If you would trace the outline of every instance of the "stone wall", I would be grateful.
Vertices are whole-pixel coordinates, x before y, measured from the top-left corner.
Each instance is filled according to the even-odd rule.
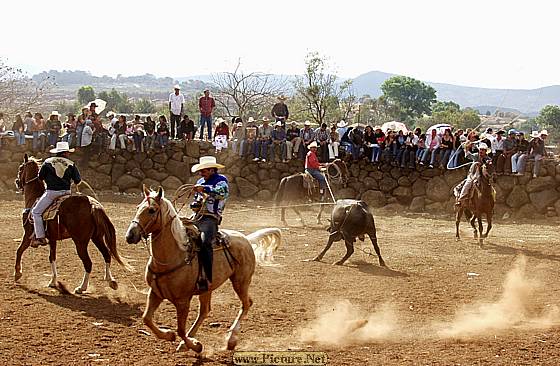
[[[349,164],[350,180],[347,188],[335,188],[335,198],[361,198],[374,208],[382,207],[397,212],[404,211],[448,214],[453,211],[452,188],[465,177],[466,169],[447,171],[422,167],[418,170],[402,169],[386,165],[378,167],[363,161]],[[211,144],[197,141],[188,143],[179,142],[170,145],[165,152],[137,153],[117,150],[113,155],[108,152],[93,154],[88,159],[84,152],[79,151],[72,155],[81,170],[83,178],[97,190],[130,193],[140,193],[142,184],[153,187],[162,186],[171,193],[183,183],[193,183],[199,178],[190,172],[191,166],[197,163],[200,156],[215,153]],[[495,186],[497,192],[495,212],[498,218],[521,217],[560,216],[560,168],[557,163],[547,162],[541,170],[541,176],[533,179],[529,173],[522,177],[512,176],[498,176]],[[271,200],[278,187],[281,178],[303,170],[303,162],[296,160],[286,163],[259,163],[239,158],[228,149],[217,155],[218,161],[226,166],[223,173],[230,179],[232,196],[244,199]],[[0,190],[15,190],[14,179],[27,147],[17,147],[11,142],[3,146],[0,152]],[[47,157],[39,153],[38,157]]]

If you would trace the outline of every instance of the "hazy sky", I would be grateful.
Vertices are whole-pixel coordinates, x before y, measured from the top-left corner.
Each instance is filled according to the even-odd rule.
[[[147,73],[177,77],[231,70],[240,57],[244,70],[298,75],[303,71],[305,55],[310,51],[317,51],[329,58],[334,70],[342,77],[352,77],[373,70],[409,75],[423,80],[485,87],[532,88],[560,83],[559,18],[560,3],[556,1],[446,0],[319,1],[299,0],[269,1],[263,0],[161,1],[127,0],[65,1],[5,0],[2,4],[3,16],[0,22],[0,56],[7,58],[9,64],[21,66],[30,72],[52,69],[86,70],[95,75],[134,75]]]

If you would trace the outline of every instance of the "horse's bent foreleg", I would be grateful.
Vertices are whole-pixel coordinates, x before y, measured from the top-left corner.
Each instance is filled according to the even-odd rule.
[[[75,241],[78,256],[79,256],[83,263],[85,272],[84,271],[84,276],[81,283],[75,290],[75,294],[81,294],[86,291],[89,284],[89,278],[91,273],[92,267],[92,262],[89,256],[87,248],[88,241]]]
[[[302,223],[303,227],[306,227],[306,225],[303,217],[301,213],[297,207],[292,207],[292,208],[297,215],[299,216]]]
[[[97,235],[91,238],[94,244],[98,249],[101,253],[104,259],[105,265],[105,270],[104,279],[113,290],[118,290],[118,284],[116,280],[113,276],[110,269],[111,262],[111,258],[109,250],[105,244],[102,236],[100,237]]]
[[[457,210],[456,217],[456,240],[460,240],[460,236],[459,231],[460,222],[463,212],[463,210],[460,206]]]
[[[354,243],[355,239],[351,239],[353,240],[351,241],[346,238],[345,239],[346,250],[346,254],[338,261],[333,264],[337,265],[341,265],[353,254],[354,250]]]
[[[384,261],[382,258],[379,247],[378,246],[378,241],[376,235],[376,231],[374,230],[371,232],[367,234],[372,242],[374,249],[378,257],[379,261],[379,265],[384,267],[386,266]]]
[[[24,230],[24,235],[19,246],[18,247],[16,254],[15,268],[14,275],[14,279],[17,283],[22,276],[22,266],[21,264],[22,256],[25,251],[29,247],[31,242],[31,238],[27,230]]]
[[[155,311],[159,306],[162,303],[163,299],[156,295],[154,291],[150,288],[147,299],[147,305],[142,317],[143,322],[154,334],[157,338],[166,340],[170,341],[174,341],[176,336],[174,332],[170,330],[162,330],[157,327],[153,321],[153,315]]]
[[[196,334],[199,328],[207,317],[211,309],[211,291],[206,292],[206,293],[199,295],[199,301],[200,305],[198,315],[195,321],[191,327],[188,332],[188,337],[194,337]]]
[[[487,212],[486,215],[487,223],[487,227],[485,235],[484,233],[484,238],[487,238],[490,231],[492,227],[492,212]]]
[[[241,329],[241,321],[246,318],[248,312],[253,302],[249,295],[248,291],[250,283],[251,277],[240,280],[232,279],[233,288],[236,293],[241,301],[241,307],[236,318],[232,324],[228,331],[229,334],[227,338],[227,349],[232,351],[236,347],[238,340],[238,336]]]
[[[56,259],[57,241],[55,240],[49,240],[49,261],[51,265],[51,270],[52,274],[51,279],[48,285],[48,287],[53,287],[53,288],[57,286],[57,272]]]
[[[182,340],[177,348],[177,351],[183,351],[186,347],[198,353],[202,352],[202,344],[195,339],[190,337],[186,335],[186,323],[188,316],[190,305],[190,297],[188,300],[175,304],[177,315],[177,334]]]
[[[324,209],[324,206],[326,205],[321,204],[320,207],[319,212],[317,218],[317,224],[321,225],[321,219],[322,213]]]
[[[335,240],[337,239],[338,233],[331,233],[329,237],[328,241],[325,247],[322,252],[321,252],[312,260],[315,261],[321,261],[324,256],[326,253],[330,248]]]
[[[472,228],[473,228],[474,238],[478,238],[478,234],[477,229],[475,224],[476,218],[476,217],[473,213],[472,217],[469,218],[469,221]]]
[[[478,229],[480,234],[479,241],[479,246],[482,247],[483,243],[483,230],[482,217],[481,215],[477,217],[478,225]]]

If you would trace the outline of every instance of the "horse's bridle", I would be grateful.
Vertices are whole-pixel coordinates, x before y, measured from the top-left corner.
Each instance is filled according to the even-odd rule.
[[[24,170],[26,166],[27,165],[31,163],[31,161],[27,161],[29,162],[26,162],[22,165],[21,166],[18,171],[18,176],[15,182],[17,187],[18,188],[22,190],[22,193],[24,190],[26,185],[27,185],[39,179],[38,175],[31,179],[27,181],[24,179],[20,179],[20,175]]]
[[[161,207],[158,203],[157,211],[156,215],[152,217],[148,223],[143,226],[136,217],[131,221],[139,226],[141,233],[142,238],[146,241],[150,234],[147,229],[154,225],[159,217],[161,220]],[[160,235],[164,228],[171,224],[175,219],[178,215],[175,215],[167,222],[165,226],[161,228],[160,232],[156,237],[152,238],[152,241],[156,239]],[[148,204],[153,197],[146,197]]]

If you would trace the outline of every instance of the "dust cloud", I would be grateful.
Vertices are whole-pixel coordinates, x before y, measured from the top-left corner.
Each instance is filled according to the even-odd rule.
[[[434,324],[434,328],[438,336],[445,338],[467,338],[514,329],[541,329],[560,324],[560,312],[557,306],[537,304],[533,300],[544,291],[539,282],[526,276],[526,256],[519,256],[515,261],[513,267],[508,273],[503,284],[503,290],[498,300],[494,302],[480,302],[468,305],[456,312],[453,320],[449,323]]]
[[[398,323],[396,313],[390,304],[381,305],[374,313],[366,314],[346,300],[336,301],[333,305],[326,305],[319,308],[317,315],[317,319],[307,327],[301,330],[300,341],[307,343],[313,343],[325,345],[331,345],[342,346],[352,344],[359,344],[372,342],[382,340],[387,340],[395,337],[394,332],[398,327]]]

